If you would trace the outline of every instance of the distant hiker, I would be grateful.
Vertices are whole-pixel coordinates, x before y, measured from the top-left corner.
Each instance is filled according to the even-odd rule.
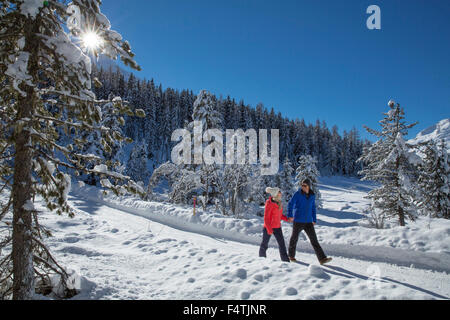
[[[288,204],[288,217],[293,218],[294,222],[292,234],[289,246],[289,257],[290,261],[297,261],[295,258],[296,249],[300,232],[304,229],[308,236],[318,259],[321,265],[325,264],[331,261],[332,259],[327,257],[319,244],[316,234],[314,225],[317,223],[316,212],[315,195],[311,188],[311,184],[309,179],[306,179],[302,182],[301,189],[296,192]]]
[[[273,233],[278,243],[281,260],[285,262],[290,262],[287,252],[283,235],[281,225],[281,220],[288,221],[290,220],[283,214],[283,209],[281,201],[282,196],[281,192],[279,188],[267,188],[266,192],[270,194],[270,198],[266,202],[265,207],[264,220],[263,237],[259,253],[259,257],[266,257],[266,252],[268,248],[269,241]]]

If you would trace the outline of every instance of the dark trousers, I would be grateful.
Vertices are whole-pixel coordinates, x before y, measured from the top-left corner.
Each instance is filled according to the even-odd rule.
[[[318,259],[320,261],[326,258],[326,256],[318,241],[313,223],[300,223],[294,222],[292,234],[290,241],[289,248],[289,257],[295,258],[296,249],[300,232],[304,230],[309,238]]]
[[[288,257],[282,230],[281,228],[276,228],[272,230],[275,237],[278,243],[280,255],[282,261],[289,262],[289,258]],[[267,232],[266,228],[263,228],[263,237],[262,242],[260,247],[259,256],[262,257],[266,257],[266,253],[271,236]]]

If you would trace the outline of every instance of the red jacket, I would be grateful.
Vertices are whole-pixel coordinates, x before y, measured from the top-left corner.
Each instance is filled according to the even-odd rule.
[[[283,208],[279,208],[278,204],[272,200],[271,196],[266,202],[265,206],[264,221],[264,226],[266,229],[269,235],[273,234],[273,229],[277,228],[281,228],[281,220],[288,221],[288,219],[285,215],[281,214],[283,213]]]

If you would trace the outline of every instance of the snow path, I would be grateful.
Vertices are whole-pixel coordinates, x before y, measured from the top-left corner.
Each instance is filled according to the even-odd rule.
[[[450,273],[450,255],[445,253],[422,252],[418,251],[386,247],[342,244],[337,244],[321,243],[325,253],[331,256],[337,256],[373,262],[380,262],[393,264],[401,266],[418,268]],[[163,204],[157,203],[157,210],[144,210],[140,208],[133,208],[118,203],[100,199],[96,196],[76,194],[89,200],[100,203],[104,205],[166,225],[172,228],[216,238],[259,246],[261,240],[260,235],[256,236],[224,230],[203,225],[196,223],[194,217],[192,222],[179,219],[178,217],[160,213],[165,209]],[[299,239],[298,248],[299,252],[313,253],[314,252],[309,242]],[[287,227],[289,234],[283,231],[287,242],[290,236],[291,228]],[[271,240],[271,246],[276,246],[275,242]]]
[[[386,263],[372,263],[367,261],[336,257],[329,267],[318,267],[315,256],[309,253],[298,253],[297,258],[302,262],[298,264],[280,263],[277,250],[269,247],[267,259],[257,258],[259,239],[250,239],[252,243],[242,243],[242,239],[224,239],[218,234],[200,234],[186,228],[180,229],[156,222],[124,210],[115,209],[98,201],[85,200],[70,196],[69,201],[78,213],[75,218],[60,217],[44,211],[40,221],[54,231],[54,237],[49,239],[49,245],[61,263],[71,268],[78,267],[83,279],[82,292],[76,299],[367,299],[450,299],[450,278],[446,273],[396,266]],[[369,277],[379,272],[380,281],[372,281]]]

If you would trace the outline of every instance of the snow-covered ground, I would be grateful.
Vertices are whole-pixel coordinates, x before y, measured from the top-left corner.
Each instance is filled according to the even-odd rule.
[[[450,221],[445,219],[436,219],[420,218],[415,222],[408,222],[407,227],[399,227],[396,220],[388,222],[391,228],[380,230],[367,227],[364,211],[369,205],[368,200],[364,198],[373,186],[371,183],[361,181],[355,178],[339,177],[322,177],[319,185],[324,201],[324,207],[318,211],[318,224],[316,228],[319,240],[324,244],[335,245],[352,245],[397,248],[426,252],[445,253],[450,253]],[[174,205],[167,202],[148,202],[132,197],[103,196],[100,189],[86,186],[80,187],[74,186],[74,194],[95,201],[101,201],[105,204],[170,226],[197,233],[230,239],[237,241],[254,243],[260,240],[263,218],[255,215],[247,214],[248,219],[238,219],[224,216],[210,207],[206,213],[197,208],[196,217],[193,216],[193,206],[186,206]],[[285,224],[286,231],[285,237],[289,238],[291,225]]]
[[[322,196],[325,200],[323,209],[319,211],[317,232],[320,239],[323,243],[376,246],[388,247],[427,252],[445,253],[450,254],[450,221],[445,219],[430,219],[422,216],[416,222],[408,222],[406,227],[399,227],[397,219],[389,221],[390,228],[381,230],[367,227],[365,219],[364,210],[369,204],[368,200],[364,198],[371,186],[369,183],[350,178],[334,177],[323,177],[320,185]]]
[[[308,242],[300,240],[297,257],[301,263],[284,263],[279,260],[278,251],[273,238],[266,259],[258,257],[258,245],[261,239],[262,219],[258,217],[246,220],[239,220],[213,213],[199,212],[196,217],[192,217],[192,208],[162,203],[137,201],[131,198],[101,197],[98,189],[86,187],[75,188],[68,199],[78,212],[74,220],[43,211],[40,222],[54,230],[54,237],[47,242],[63,266],[77,269],[83,277],[81,284],[82,292],[74,299],[450,299],[450,255],[448,251],[450,224],[443,220],[433,220],[429,230],[427,218],[406,227],[381,230],[370,229],[358,224],[363,217],[362,211],[367,204],[363,197],[371,185],[356,179],[330,177],[322,178],[320,187],[325,203],[324,209],[319,211],[317,231],[326,253],[335,259],[328,267],[319,266]],[[287,241],[291,232],[290,224],[283,224],[283,230]]]

